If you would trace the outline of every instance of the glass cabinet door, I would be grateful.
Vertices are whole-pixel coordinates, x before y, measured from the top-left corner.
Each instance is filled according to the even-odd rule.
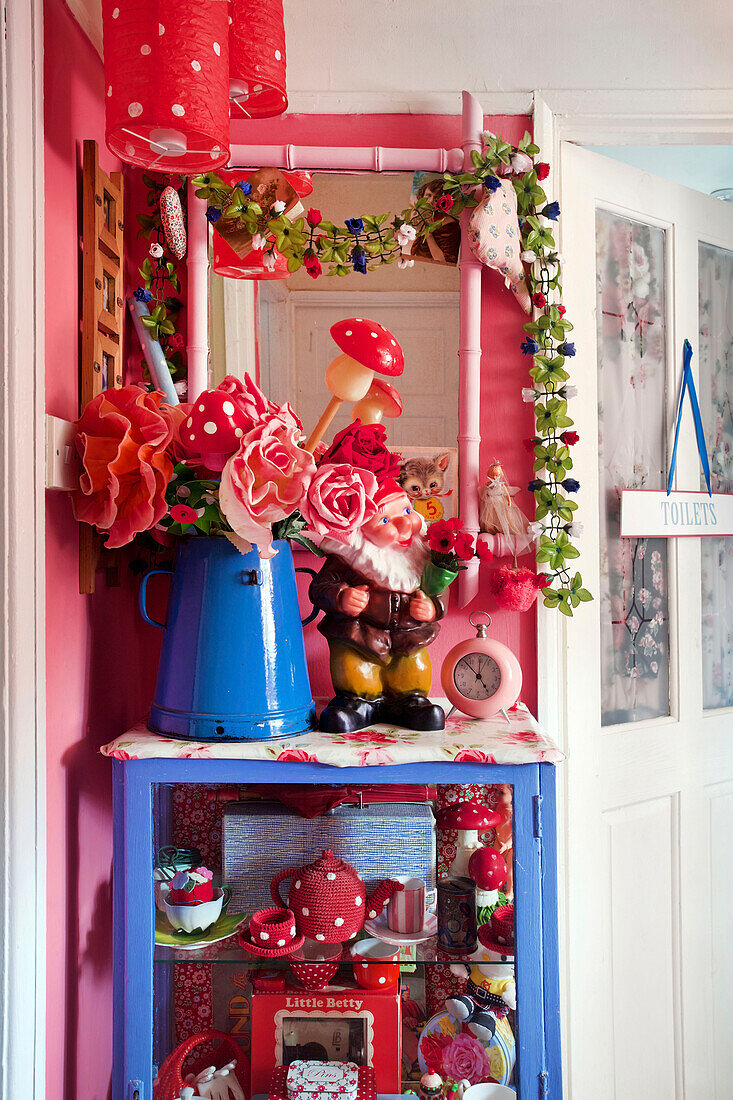
[[[523,1019],[517,1005],[514,930],[515,885],[513,787],[449,785],[400,789],[402,801],[367,802],[352,789],[350,800],[327,810],[330,788],[310,792],[304,803],[325,798],[320,817],[302,818],[275,798],[277,789],[188,785],[157,787],[155,822],[156,936],[154,971],[154,1063],[159,1068],[176,1045],[211,1026],[227,1034],[239,1048],[242,1073],[251,1074],[252,1094],[267,1093],[273,1066],[301,1060],[349,1061],[376,1069],[378,1093],[417,1091],[422,1074],[432,1069],[447,1081],[492,1081],[518,1088],[520,1028],[542,1030],[542,1019]],[[308,876],[298,873],[327,847],[358,872],[367,906],[365,927],[343,947],[331,935],[319,943],[310,936],[294,955],[255,955],[242,946],[251,936],[246,917],[273,905],[269,882],[279,871],[292,870],[282,882],[283,899],[297,912],[296,899]],[[214,872],[214,890],[224,884],[231,893],[217,922],[203,933],[174,933],[167,897],[171,871],[184,862],[186,851]],[[370,919],[369,900],[379,897],[379,883],[394,877],[406,883],[402,899]],[[480,805],[484,815],[476,827],[446,823],[464,800]],[[413,924],[419,908],[419,932],[397,930]],[[337,867],[334,879],[341,885],[342,871]]]

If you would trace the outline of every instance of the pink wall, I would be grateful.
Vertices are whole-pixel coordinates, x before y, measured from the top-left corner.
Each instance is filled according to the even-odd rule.
[[[527,360],[519,351],[524,316],[496,273],[483,271],[482,374],[482,470],[494,459],[501,459],[510,482],[525,487],[532,477],[531,460],[521,441],[534,432],[532,407],[521,402],[521,388],[527,384]],[[346,146],[453,147],[460,145],[460,118],[448,115],[394,115],[378,116],[293,116],[278,120],[238,122],[232,126],[231,142],[271,144],[290,143],[301,145],[341,144]],[[482,566],[480,594],[466,611],[450,610],[431,651],[434,670],[434,691],[439,691],[439,670],[443,654],[472,631],[466,619],[471,610],[486,609],[493,615],[491,634],[511,647],[519,658],[525,675],[522,697],[533,711],[536,706],[536,616],[534,611],[522,615],[498,611],[486,584],[490,566]],[[305,636],[313,689],[316,695],[330,694],[327,647],[315,624],[306,627]],[[495,116],[485,118],[485,126],[516,143],[532,122],[523,116]],[[515,499],[529,516],[533,515],[533,496],[524,489]],[[298,564],[314,566],[312,556],[298,554]],[[457,110],[461,100],[456,93]]]
[[[97,754],[100,745],[138,720],[151,696],[159,637],[136,617],[135,585],[123,577],[122,588],[108,588],[101,582],[93,598],[77,594],[78,532],[65,496],[49,493],[47,503],[48,938],[48,1100],[102,1100],[109,1096],[111,1057],[111,790],[109,765]],[[102,65],[60,0],[46,0],[45,118],[46,128],[46,399],[48,412],[67,418],[76,416],[78,400],[81,142],[88,137],[98,140],[102,167],[109,172],[119,167],[104,148],[104,95]],[[530,464],[520,440],[532,431],[531,410],[518,399],[527,369],[519,350],[521,317],[512,299],[489,274],[485,275],[483,462],[500,456],[513,482],[524,485],[530,478]],[[320,143],[324,137],[349,144],[455,145],[459,137],[459,120],[440,116],[301,118],[237,127],[235,141]],[[496,614],[493,632],[518,652],[525,671],[525,700],[533,707],[536,695],[534,617]],[[323,641],[312,626],[307,628],[307,642],[316,691],[326,691]],[[465,615],[451,613],[433,650],[437,660],[466,630]],[[492,126],[514,140],[522,134],[526,119],[492,119]],[[492,607],[484,581],[476,607]],[[134,211],[128,207],[127,222],[134,236]],[[523,492],[520,503],[532,505]]]
[[[99,746],[140,718],[151,695],[158,640],[151,631],[141,631],[135,607],[135,586],[124,579],[122,588],[107,588],[102,581],[94,597],[78,595],[78,529],[64,494],[47,493],[47,650],[48,982],[47,1099],[52,1100],[105,1100],[110,1094],[112,1016],[111,983],[111,788],[109,764],[97,752]],[[46,322],[46,404],[49,412],[70,419],[77,415],[78,390],[82,140],[93,137],[99,144],[102,167],[108,172],[120,168],[104,147],[104,96],[102,64],[60,0],[46,0],[45,22]]]

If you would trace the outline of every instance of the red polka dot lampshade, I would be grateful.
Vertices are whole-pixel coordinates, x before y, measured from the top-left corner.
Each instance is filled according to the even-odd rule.
[[[212,170],[225,163],[229,156],[229,0],[103,0],[107,147],[123,161],[155,171],[177,171],[188,174]]]
[[[287,109],[285,37],[282,0],[230,0],[230,64],[229,93],[231,101],[232,118],[262,118],[281,114]]]

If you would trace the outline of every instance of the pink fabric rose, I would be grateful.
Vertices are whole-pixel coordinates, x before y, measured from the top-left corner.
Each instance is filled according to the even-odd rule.
[[[308,483],[315,472],[315,465],[311,454],[298,446],[300,431],[281,417],[271,417],[255,427],[243,437],[239,451],[228,460],[222,472],[219,496],[221,511],[237,536],[258,547],[262,558],[274,557],[271,524],[285,518],[298,508],[305,494]]]
[[[230,395],[242,411],[250,420],[253,427],[273,416],[279,417],[289,426],[302,432],[302,423],[288,403],[280,406],[268,399],[247,373],[243,381],[231,375],[227,375],[219,385],[217,389]]]
[[[486,1080],[490,1077],[490,1062],[486,1051],[478,1040],[467,1034],[461,1034],[454,1039],[450,1046],[443,1051],[443,1068],[446,1074],[455,1081],[466,1079],[473,1085]]]
[[[357,530],[377,513],[377,507],[373,499],[377,491],[378,485],[375,475],[367,470],[356,468],[350,465],[326,463],[319,466],[300,505],[301,512],[308,525],[310,533],[317,537],[330,537],[342,542],[351,543]]]

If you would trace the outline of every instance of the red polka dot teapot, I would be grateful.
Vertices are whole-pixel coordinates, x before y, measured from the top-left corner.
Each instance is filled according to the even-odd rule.
[[[353,867],[336,857],[331,849],[326,849],[318,860],[304,867],[285,869],[273,878],[270,889],[275,905],[291,908],[295,916],[297,931],[314,940],[327,943],[344,942],[355,936],[363,927],[365,916],[371,919],[379,915],[392,894],[403,889],[402,883],[383,879],[368,898],[364,881]],[[280,895],[280,882],[292,877],[287,904]]]

